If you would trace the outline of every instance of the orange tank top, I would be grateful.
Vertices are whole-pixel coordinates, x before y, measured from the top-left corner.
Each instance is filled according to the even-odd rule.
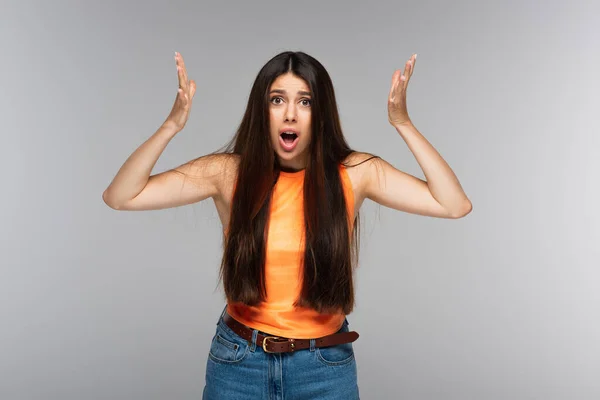
[[[294,307],[293,303],[301,293],[301,281],[303,265],[301,261],[304,253],[304,221],[303,194],[304,170],[291,173],[282,171],[275,185],[271,202],[271,211],[268,229],[265,270],[266,300],[258,306],[249,306],[236,302],[227,304],[227,312],[236,320],[250,327],[275,336],[298,338],[298,339],[317,338],[337,332],[344,322],[345,314],[323,314],[305,307]],[[351,230],[354,218],[354,196],[349,178],[345,167],[340,165],[340,175],[346,200],[349,226]]]

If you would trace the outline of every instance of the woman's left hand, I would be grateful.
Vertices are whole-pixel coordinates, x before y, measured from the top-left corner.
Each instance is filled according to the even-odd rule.
[[[403,74],[401,70],[396,70],[393,75],[392,79],[392,83],[388,99],[388,118],[390,123],[395,127],[410,124],[412,123],[408,115],[406,100],[406,92],[409,80],[413,73],[417,55],[415,54],[407,61]]]

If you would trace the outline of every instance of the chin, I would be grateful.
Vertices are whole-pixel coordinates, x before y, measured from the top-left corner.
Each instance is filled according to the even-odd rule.
[[[282,152],[276,151],[276,156],[280,162],[280,163],[284,163],[289,164],[290,162],[294,162],[298,157],[293,154],[291,154],[286,152]]]
[[[305,163],[304,161],[305,157],[302,153],[294,151],[295,152],[287,152],[279,150],[275,152],[275,153],[281,165],[286,167],[293,168],[301,169],[305,167]]]

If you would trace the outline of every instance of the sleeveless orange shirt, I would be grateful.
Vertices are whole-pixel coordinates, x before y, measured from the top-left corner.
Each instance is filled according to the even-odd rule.
[[[277,336],[303,339],[310,338],[317,338],[337,332],[344,321],[345,314],[323,314],[305,307],[294,307],[294,303],[301,292],[303,265],[301,260],[304,254],[304,211],[303,196],[304,170],[296,172],[281,172],[273,191],[267,240],[265,271],[266,301],[257,306],[249,306],[236,302],[227,304],[227,312],[236,320],[254,329]],[[352,229],[354,217],[354,196],[349,178],[345,167],[340,165],[339,169],[347,206],[349,227]]]

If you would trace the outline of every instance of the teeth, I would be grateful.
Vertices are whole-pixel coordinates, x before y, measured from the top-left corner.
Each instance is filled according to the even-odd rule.
[[[298,136],[296,133],[292,132],[282,132],[280,136],[285,140],[295,140]]]

